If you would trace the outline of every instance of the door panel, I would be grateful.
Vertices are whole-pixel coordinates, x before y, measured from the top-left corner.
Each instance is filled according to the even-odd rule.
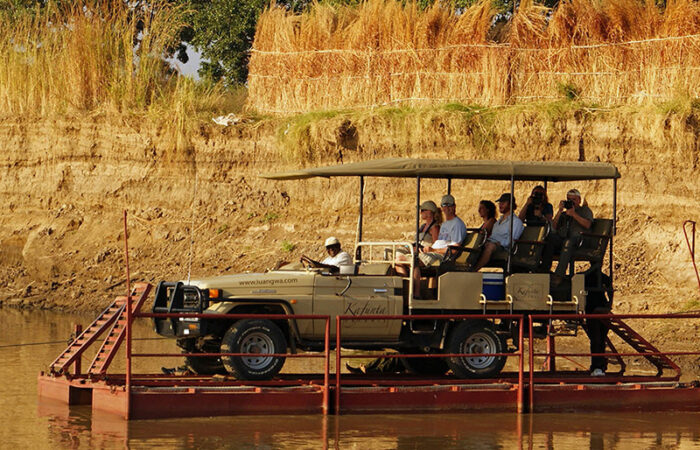
[[[335,316],[340,315],[356,316],[401,314],[402,310],[403,299],[400,290],[403,284],[400,277],[380,276],[355,275],[351,276],[317,276],[314,288],[314,314],[328,314],[332,317],[331,332],[335,338]],[[398,338],[401,327],[401,320],[344,320],[342,326],[342,340],[372,340],[376,339],[387,340],[394,340]],[[323,324],[319,321],[314,321],[314,334],[319,338],[323,337]]]

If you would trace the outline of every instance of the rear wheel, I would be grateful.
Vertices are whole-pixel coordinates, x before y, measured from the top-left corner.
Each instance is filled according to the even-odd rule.
[[[494,326],[491,322],[483,321],[472,321],[459,323],[452,331],[448,339],[447,352],[454,354],[480,354],[501,353],[505,352],[506,345],[502,338],[497,334]],[[506,356],[494,356],[485,355],[481,356],[471,356],[447,358],[447,363],[458,378],[483,378],[492,377],[500,373],[506,363]]]
[[[224,366],[229,373],[239,379],[246,380],[263,380],[272,378],[280,371],[285,362],[285,357],[279,357],[265,356],[269,354],[275,354],[286,353],[287,347],[285,336],[277,325],[269,320],[252,319],[240,320],[232,325],[225,334],[222,340],[221,347],[221,353],[251,353],[251,356],[225,356],[221,358]]]

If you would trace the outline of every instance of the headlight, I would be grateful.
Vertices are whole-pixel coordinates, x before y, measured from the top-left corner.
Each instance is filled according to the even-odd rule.
[[[183,308],[192,309],[197,309],[199,306],[199,297],[196,292],[186,290],[183,294]]]

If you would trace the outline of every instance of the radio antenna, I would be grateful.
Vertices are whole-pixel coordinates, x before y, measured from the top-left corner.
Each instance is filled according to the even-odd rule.
[[[191,217],[190,240],[189,259],[188,263],[187,284],[190,285],[191,275],[191,270],[193,258],[194,248],[194,239],[195,241],[194,231],[195,215],[196,207],[197,185],[198,179],[196,165],[195,167],[195,172],[193,192],[192,208]]]

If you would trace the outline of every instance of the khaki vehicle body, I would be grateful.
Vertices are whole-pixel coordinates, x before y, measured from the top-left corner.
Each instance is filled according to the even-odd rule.
[[[332,317],[343,315],[359,316],[368,315],[394,315],[403,314],[402,278],[393,276],[335,275],[315,269],[306,271],[272,271],[264,273],[224,276],[191,281],[190,285],[203,289],[220,289],[222,298],[203,312],[215,314],[231,313],[243,306],[253,306],[265,303],[280,305],[286,314],[309,315],[328,315]],[[366,340],[397,340],[400,332],[400,321],[349,321],[342,332],[346,339]],[[305,340],[320,340],[324,338],[325,320],[297,320],[292,323],[297,338]],[[335,336],[335,321],[331,320],[331,335]]]
[[[437,299],[421,300],[408,297],[409,279],[397,276],[331,274],[318,269],[304,270],[285,270],[216,277],[190,281],[189,285],[205,291],[216,288],[220,296],[201,312],[207,314],[248,313],[266,305],[275,307],[271,311],[287,315],[327,315],[331,317],[330,330],[331,338],[336,336],[336,316],[365,316],[415,314],[526,313],[571,312],[575,314],[585,312],[586,292],[584,288],[584,276],[580,274],[573,276],[570,301],[554,301],[550,295],[550,274],[513,274],[505,277],[505,297],[486,301],[482,293],[484,273],[478,272],[447,272],[437,277]],[[348,320],[343,323],[342,341],[358,341],[375,342],[379,345],[386,342],[393,343],[401,339],[402,321],[387,320]],[[304,341],[320,341],[324,339],[325,320],[289,320],[290,338],[300,343]],[[178,337],[199,337],[197,333],[186,331]]]
[[[553,293],[550,274],[511,268],[511,253],[501,270],[501,290],[487,292],[487,278],[493,279],[494,273],[450,269],[438,270],[432,277],[433,299],[415,299],[412,278],[396,275],[396,250],[403,246],[408,254],[408,273],[413,273],[417,259],[411,242],[361,242],[362,206],[354,265],[340,267],[340,273],[332,273],[327,269],[291,265],[279,270],[214,277],[175,283],[162,282],[157,289],[153,312],[197,312],[205,314],[321,315],[330,317],[331,338],[336,336],[336,316],[413,315],[415,319],[406,320],[388,319],[344,320],[341,336],[344,347],[363,349],[391,348],[406,352],[502,353],[514,329],[509,320],[489,319],[487,315],[502,314],[569,313],[573,315],[585,312],[588,293],[586,274],[573,274],[562,292]],[[189,352],[213,352],[220,348],[223,353],[283,353],[287,349],[319,350],[324,346],[325,320],[186,319],[154,319],[156,331],[161,335],[178,338],[179,345]],[[297,179],[315,176],[379,176],[416,177],[418,193],[421,178],[510,179],[512,188],[514,180],[566,181],[584,179],[612,179],[616,190],[617,170],[606,163],[536,163],[428,161],[396,159],[344,165],[270,176],[277,179]],[[193,358],[201,372],[224,366],[229,373],[242,378],[268,378],[279,371],[283,358],[222,358],[210,361],[212,366],[202,367],[203,358]],[[447,359],[447,365],[458,376],[488,376],[499,372],[505,361],[504,357]],[[421,319],[421,315],[484,314],[484,319],[462,321]],[[591,262],[591,270],[602,271],[602,258]],[[614,231],[614,211],[612,233],[601,250],[604,254]],[[610,279],[612,275],[612,256],[610,252]],[[528,246],[544,243],[525,241]]]

